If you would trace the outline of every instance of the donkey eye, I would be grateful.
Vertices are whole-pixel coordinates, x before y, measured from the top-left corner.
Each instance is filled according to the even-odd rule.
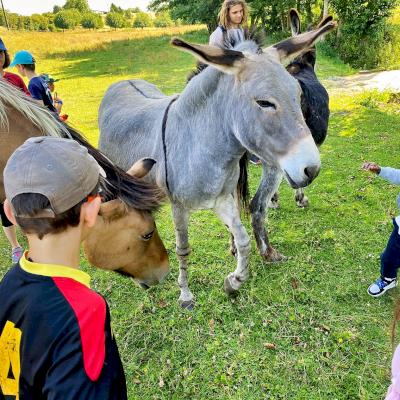
[[[154,233],[154,230],[146,234],[141,236],[143,240],[147,241],[151,239]]]
[[[256,103],[262,108],[274,108],[272,109],[276,110],[276,105],[273,103],[267,100],[256,100]]]

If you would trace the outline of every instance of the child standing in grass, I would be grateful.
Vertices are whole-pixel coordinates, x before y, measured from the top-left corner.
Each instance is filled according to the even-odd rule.
[[[392,220],[394,226],[385,249],[381,255],[381,276],[374,283],[369,286],[368,291],[369,294],[374,297],[378,297],[384,294],[388,290],[397,286],[397,271],[400,266],[400,216],[398,216]],[[400,169],[396,169],[388,167],[382,167],[373,162],[365,162],[362,167],[363,169],[378,175],[393,184],[400,185]],[[400,196],[398,196],[397,201],[398,206],[400,209]]]
[[[52,399],[75,400],[127,400],[125,378],[115,339],[110,327],[110,313],[105,299],[90,288],[90,277],[79,269],[80,245],[95,224],[101,202],[99,191],[100,168],[94,158],[88,154],[88,150],[72,140],[47,137],[30,138],[12,154],[4,170],[4,184],[6,195],[4,208],[8,218],[18,224],[27,237],[29,247],[18,263],[11,268],[0,283],[0,399],[22,399],[27,400]]]

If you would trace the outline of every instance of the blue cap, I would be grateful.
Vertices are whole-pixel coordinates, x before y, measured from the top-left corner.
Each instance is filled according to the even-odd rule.
[[[7,51],[6,47],[5,46],[3,41],[2,40],[1,38],[0,41],[0,50],[3,51]]]
[[[31,53],[25,50],[21,50],[15,54],[14,58],[10,65],[10,67],[14,67],[15,65],[22,64],[35,64],[35,60]]]

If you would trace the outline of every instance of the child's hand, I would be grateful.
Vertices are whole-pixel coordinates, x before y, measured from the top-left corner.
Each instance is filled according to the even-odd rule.
[[[364,162],[362,166],[362,170],[363,169],[367,171],[374,172],[372,173],[379,174],[381,171],[381,167],[377,164],[373,162]]]

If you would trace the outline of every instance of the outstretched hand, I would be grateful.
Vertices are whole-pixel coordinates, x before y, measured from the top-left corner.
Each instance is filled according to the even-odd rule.
[[[373,173],[378,174],[381,172],[381,167],[377,164],[373,162],[364,162],[362,166],[362,169]]]

